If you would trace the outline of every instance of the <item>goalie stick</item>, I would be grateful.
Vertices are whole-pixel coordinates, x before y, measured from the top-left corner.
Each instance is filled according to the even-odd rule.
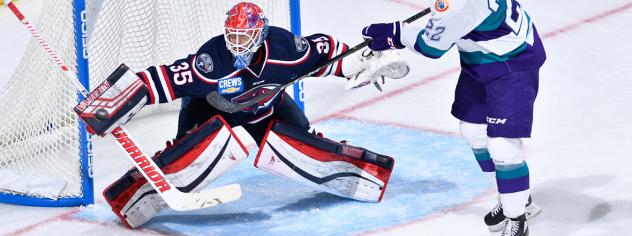
[[[232,184],[200,192],[192,192],[186,193],[182,192],[169,182],[165,175],[151,158],[147,157],[138,146],[135,141],[123,127],[116,127],[112,132],[119,145],[128,156],[138,170],[164,200],[170,208],[179,211],[185,211],[206,208],[236,200],[241,197],[241,187],[237,184]],[[85,98],[88,94],[86,88],[81,84],[77,78],[68,68],[64,62],[60,59],[52,48],[48,45],[44,39],[25,17],[15,4],[8,0],[5,3],[13,13],[26,27],[31,32],[33,36],[59,66],[67,77]]]
[[[337,56],[329,60],[318,66],[311,71],[295,77],[285,84],[276,88],[265,92],[248,101],[242,103],[232,102],[223,97],[216,90],[210,93],[205,97],[208,103],[219,110],[229,113],[235,113],[254,105],[271,96],[274,96],[296,81],[300,80],[313,75],[322,68],[330,65],[362,49],[371,43],[371,39],[365,39],[365,41],[353,47],[348,51]],[[427,8],[422,11],[410,17],[403,21],[404,24],[409,24],[426,15],[431,12],[431,8]]]

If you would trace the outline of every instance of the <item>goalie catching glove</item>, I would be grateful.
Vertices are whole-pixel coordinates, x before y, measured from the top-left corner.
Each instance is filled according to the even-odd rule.
[[[382,198],[394,166],[394,158],[372,152],[366,149],[332,141],[290,126],[277,122],[272,122],[262,143],[254,165],[259,168],[280,176],[311,186],[341,197],[370,202],[379,202]]]
[[[246,149],[227,123],[219,116],[215,116],[202,125],[154,156],[153,159],[171,182],[182,192],[198,191],[203,189],[214,180],[235,166],[248,156]],[[115,214],[119,217],[124,224],[130,228],[137,228],[148,221],[167,205],[136,168],[132,169],[104,190],[103,195]]]
[[[138,112],[144,107],[147,102],[148,89],[144,82],[133,72],[127,66],[123,64],[109,76],[109,77],[98,86],[82,101],[73,109],[86,124],[89,133],[102,136],[120,126],[126,123]]]
[[[385,78],[398,79],[402,78],[409,73],[409,67],[406,62],[397,51],[392,50],[386,51],[373,51],[369,49],[364,49],[366,50],[359,51],[343,59],[342,66],[342,73],[349,79],[345,86],[346,90],[362,87],[371,83],[375,85],[378,90],[383,91],[379,85],[378,80],[381,80],[383,85],[385,82]]]

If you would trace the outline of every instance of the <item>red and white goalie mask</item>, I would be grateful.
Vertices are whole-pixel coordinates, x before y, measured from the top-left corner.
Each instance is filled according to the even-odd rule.
[[[269,22],[260,7],[252,3],[241,2],[237,4],[228,11],[225,23],[225,30],[224,35],[227,48],[233,55],[235,69],[242,69],[249,65],[254,54],[263,43],[266,37],[269,25]]]

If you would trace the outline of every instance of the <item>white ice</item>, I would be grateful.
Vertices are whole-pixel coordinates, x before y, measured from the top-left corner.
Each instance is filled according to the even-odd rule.
[[[632,44],[632,1],[620,0],[596,1],[583,0],[567,1],[523,0],[522,4],[532,17],[543,39],[548,58],[541,71],[540,90],[535,107],[533,138],[526,140],[526,152],[529,165],[533,198],[543,209],[542,214],[530,222],[531,235],[632,235],[632,158],[630,150],[632,146],[632,112],[628,104],[632,99]],[[406,52],[413,71],[403,80],[387,81],[382,94],[370,87],[344,92],[342,79],[310,79],[307,83],[307,114],[314,123],[333,116],[343,116],[382,123],[399,124],[440,133],[457,134],[457,120],[449,114],[458,71],[458,55],[455,49],[439,60],[431,60]],[[307,0],[301,2],[303,35],[325,31],[352,45],[360,41],[360,29],[368,23],[400,20],[428,6],[431,1],[391,0]],[[10,233],[34,235],[113,235],[158,234],[148,230],[132,231],[117,225],[64,220],[64,215],[75,210],[71,208],[54,209],[22,207],[0,204],[0,234]],[[488,232],[482,221],[482,217],[496,202],[495,194],[486,194],[467,202],[412,222],[404,222],[399,226],[365,234],[398,235],[496,235]],[[0,11],[0,84],[10,76],[30,36],[4,6]],[[100,138],[95,141],[95,192],[100,193],[106,185],[131,166],[114,144],[112,138]],[[127,126],[146,150],[158,150],[175,132],[176,114],[170,114],[141,118]],[[36,18],[43,5],[38,0],[20,0],[19,5],[25,8],[29,17]],[[148,130],[160,130],[161,134],[143,135]],[[103,198],[97,193],[97,203],[103,203]]]

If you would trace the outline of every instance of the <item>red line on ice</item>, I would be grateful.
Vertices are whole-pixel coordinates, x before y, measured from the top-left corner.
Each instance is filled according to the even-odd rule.
[[[430,82],[448,78],[447,76],[455,72],[460,71],[460,67],[454,67],[431,76],[426,79],[401,88],[367,100],[338,111],[328,114],[311,122],[316,123],[329,119],[345,115],[351,112],[364,108],[392,97],[401,95],[412,91],[416,88],[422,87]],[[632,8],[632,2],[616,7],[570,24],[549,32],[544,33],[542,37],[546,39],[555,38],[563,33],[566,33],[574,30],[581,26],[596,22],[603,19],[623,12]],[[420,9],[424,7],[401,0],[383,0],[386,1],[408,6],[415,9]]]
[[[311,122],[315,123],[338,117],[351,118],[343,115],[361,109],[378,102],[384,101],[388,98],[401,95],[423,86],[433,81],[448,78],[447,76],[460,70],[460,68],[455,67],[431,76],[426,79],[413,84],[370,99],[352,106],[348,108],[335,112]],[[608,10],[552,31],[543,34],[543,38],[554,38],[560,35],[574,30],[583,25],[593,23],[603,19],[623,12],[632,8],[632,2],[621,6]],[[100,222],[85,221],[71,218],[72,215],[80,211],[80,207],[36,223],[26,226],[8,234],[11,235],[21,235],[32,231],[39,227],[58,221],[74,221],[104,226],[117,227],[113,225]],[[483,194],[483,195],[469,202],[456,206],[453,208],[443,210],[443,212],[458,210],[477,202],[481,201],[490,194]],[[453,132],[442,131],[393,123],[376,121],[376,122],[405,127],[425,130],[440,133],[453,135]],[[414,224],[441,216],[442,213],[438,213],[413,221],[407,222],[401,225],[402,226]],[[415,9],[420,9],[424,7],[401,0],[384,0],[391,2],[408,6]],[[395,226],[377,231],[365,232],[372,233],[386,232],[400,226]],[[140,232],[152,234],[161,234],[160,232],[141,230]]]
[[[575,30],[581,26],[593,23],[603,19],[623,12],[632,8],[632,2],[610,9],[595,15],[570,24],[549,32],[544,33],[542,37],[546,39],[549,38],[555,38],[563,33],[566,33]],[[494,195],[495,191],[491,190],[470,201],[463,203],[452,208],[444,209],[440,212],[395,226],[360,233],[356,235],[382,234],[386,234],[390,231],[398,228],[416,224],[422,222],[437,218],[441,216],[446,212],[454,211],[466,208],[468,206],[483,201],[488,197]],[[344,114],[366,107],[369,105],[385,100],[385,98],[403,94],[408,91],[413,90],[413,88],[408,89],[400,88],[397,93],[390,96],[380,96],[358,104],[351,107],[334,113],[317,120],[320,122],[325,118],[329,119],[338,117],[345,118],[350,118]],[[444,78],[454,70],[460,68],[453,68],[431,76],[428,80],[434,81]],[[416,127],[405,124],[400,124],[394,123],[380,122],[402,127],[410,127],[414,128]],[[428,84],[423,81],[413,84],[413,87],[416,88],[426,84]],[[439,133],[447,134],[453,133],[448,131],[439,131]],[[399,0],[387,0],[385,1],[398,2],[402,2]],[[430,129],[417,127],[417,129],[428,130]]]

